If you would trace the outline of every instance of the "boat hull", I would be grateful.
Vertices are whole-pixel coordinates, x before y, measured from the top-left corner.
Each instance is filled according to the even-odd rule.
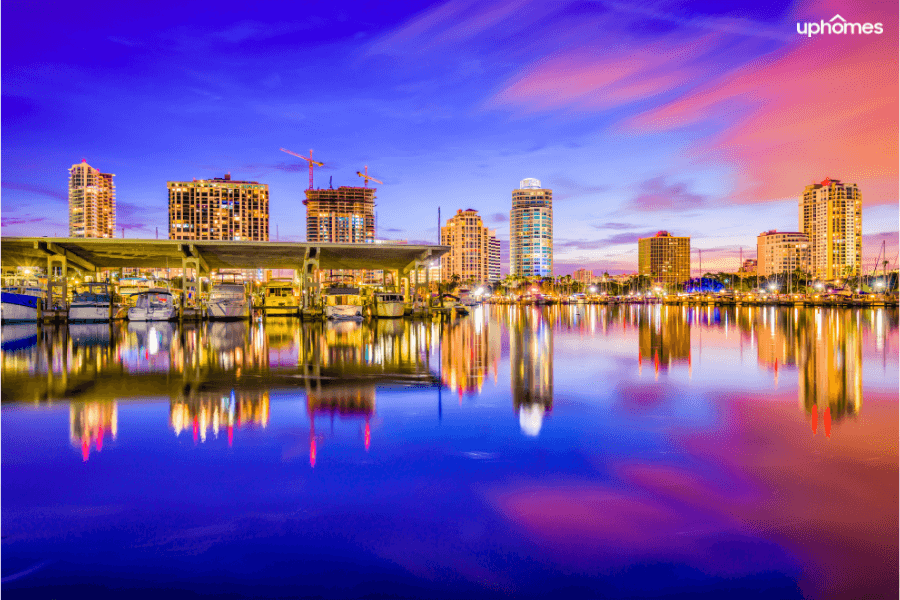
[[[40,317],[40,311],[42,304],[41,299],[36,296],[6,292],[2,292],[2,296],[0,296],[0,319],[4,322],[37,322]]]
[[[111,310],[109,304],[72,304],[69,309],[69,314],[68,318],[70,322],[102,322],[111,320]]]
[[[348,305],[325,306],[325,317],[331,320],[363,320],[362,306]]]
[[[264,316],[296,316],[300,310],[299,306],[277,305],[267,305],[263,307]]]
[[[169,321],[177,319],[177,311],[175,307],[168,307],[166,308],[158,309],[130,308],[128,311],[128,320],[137,322],[148,321]]]
[[[250,318],[250,307],[247,301],[233,301],[228,301],[210,302],[207,307],[207,314],[209,319],[217,320],[234,319],[245,319]]]
[[[399,318],[404,316],[405,310],[405,302],[378,302],[375,306],[375,316],[378,318]]]

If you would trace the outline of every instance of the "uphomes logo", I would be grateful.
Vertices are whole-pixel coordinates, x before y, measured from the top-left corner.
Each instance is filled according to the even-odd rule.
[[[799,34],[809,37],[821,34],[852,35],[858,35],[883,34],[883,27],[882,23],[848,23],[841,15],[836,15],[827,22],[823,20],[817,23],[805,22],[807,23],[797,23],[797,30]]]

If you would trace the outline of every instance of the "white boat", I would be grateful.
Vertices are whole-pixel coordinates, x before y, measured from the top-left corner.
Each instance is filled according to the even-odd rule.
[[[46,292],[38,286],[13,286],[4,288],[0,294],[0,319],[4,322],[37,322],[40,318],[43,307],[43,302]]]
[[[262,302],[264,312],[266,316],[295,316],[299,313],[300,307],[300,300],[297,294],[292,281],[288,280],[272,280],[265,284],[262,293],[263,297]]]
[[[374,315],[378,318],[398,318],[404,316],[405,308],[404,296],[402,294],[387,292],[378,292],[374,294]]]
[[[333,287],[326,290],[324,313],[326,317],[331,320],[363,320],[363,304],[359,289],[351,287]]]
[[[221,280],[213,284],[207,303],[207,314],[210,319],[245,319],[250,317],[250,302],[245,285],[232,275],[227,278],[223,275]]]
[[[115,304],[107,282],[91,282],[85,284],[86,290],[74,294],[69,310],[68,319],[72,322],[84,322],[93,321],[97,322],[108,321],[119,316],[120,307]]]
[[[177,319],[177,310],[172,293],[166,290],[151,290],[136,294],[134,306],[128,309],[128,317],[129,321],[167,321]]]

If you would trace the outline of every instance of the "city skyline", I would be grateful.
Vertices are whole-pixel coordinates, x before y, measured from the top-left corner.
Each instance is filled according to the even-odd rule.
[[[103,172],[116,172],[117,226],[129,237],[153,238],[156,227],[167,231],[166,182],[208,179],[229,171],[235,179],[260,181],[271,186],[270,231],[284,240],[305,240],[302,210],[307,164],[278,152],[282,146],[302,153],[315,148],[317,188],[362,185],[355,173],[366,165],[379,180],[378,237],[437,243],[437,209],[476,208],[502,240],[504,272],[508,263],[509,193],[520,179],[534,177],[554,191],[554,275],[585,268],[613,273],[637,270],[637,240],[662,229],[691,238],[709,270],[737,270],[741,246],[750,255],[762,230],[796,230],[797,203],[804,186],[830,178],[858,184],[863,193],[863,263],[868,267],[886,239],[890,259],[897,255],[897,14],[889,7],[877,3],[839,4],[716,5],[702,2],[653,8],[615,3],[572,4],[502,3],[493,7],[447,2],[409,7],[353,4],[243,14],[207,10],[202,3],[141,15],[115,5],[88,17],[72,6],[38,17],[30,5],[5,7],[3,75],[3,235],[66,235],[66,167],[84,158]],[[829,20],[838,12],[851,21],[883,22],[884,36],[798,36],[795,23]],[[809,94],[823,79],[836,77],[854,93]],[[540,26],[539,39],[526,34]]]

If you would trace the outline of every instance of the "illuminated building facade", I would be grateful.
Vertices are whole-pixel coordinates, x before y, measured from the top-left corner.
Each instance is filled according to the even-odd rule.
[[[578,269],[574,271],[572,277],[573,281],[587,285],[592,284],[594,277],[593,271],[588,269]]]
[[[169,206],[169,238],[176,240],[224,240],[269,241],[269,194],[268,185],[256,182],[232,180],[229,173],[222,178],[184,182],[168,182]]]
[[[541,187],[541,181],[531,178],[526,178],[520,182],[520,188],[512,191],[512,209],[510,215],[510,274],[514,276],[535,277],[551,277],[553,272],[553,235],[552,190]]]
[[[375,243],[375,188],[341,186],[336,189],[309,189],[305,191],[306,198],[303,202],[307,209],[307,242],[338,243]]]
[[[488,280],[491,282],[496,282],[501,280],[501,265],[500,261],[501,253],[500,241],[496,238],[496,231],[493,231],[489,239],[489,247]]]
[[[793,273],[797,269],[806,270],[809,264],[810,256],[810,248],[809,239],[805,233],[795,232],[778,232],[774,230],[770,230],[759,235],[757,239],[757,271],[760,277],[768,277],[773,275]]]
[[[82,160],[82,163],[73,165],[69,170],[69,237],[78,238],[114,238],[116,218],[115,187],[112,174],[102,173]]]
[[[450,252],[441,258],[441,272],[445,281],[449,281],[455,275],[463,282],[468,281],[480,283],[489,281],[491,276],[491,260],[492,240],[496,240],[496,232],[484,227],[482,220],[475,209],[457,210],[457,214],[448,219],[446,226],[441,228],[441,244],[450,246]]]
[[[653,237],[639,239],[639,275],[650,277],[653,281],[664,286],[672,286],[681,284],[690,278],[690,237],[673,237],[666,231],[660,231]]]
[[[809,269],[814,276],[830,280],[859,275],[862,256],[862,203],[861,194],[856,184],[845,184],[838,180],[827,178],[820,183],[806,186],[799,202],[799,215],[800,231],[808,236],[810,247]]]

